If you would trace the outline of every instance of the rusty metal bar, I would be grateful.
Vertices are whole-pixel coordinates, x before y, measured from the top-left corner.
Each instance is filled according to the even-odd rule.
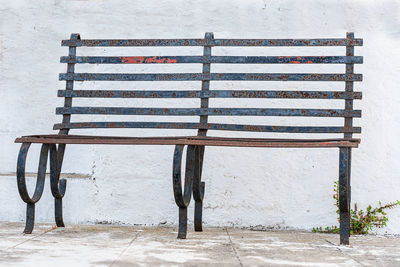
[[[354,46],[352,45],[352,41],[354,38],[354,33],[347,33],[346,36],[348,41],[346,47],[346,56],[354,56]],[[345,84],[345,89],[346,93],[350,94],[353,93],[353,81],[346,81]],[[353,100],[351,99],[346,99],[345,102],[345,109],[349,111],[353,110]],[[354,73],[354,64],[350,63],[349,63],[347,64],[346,65],[346,74],[350,75]],[[345,118],[344,126],[347,127],[352,127],[353,123],[353,119],[350,117],[346,117],[348,118]],[[344,137],[347,138],[351,138],[353,133],[349,132],[348,133],[344,133]]]
[[[60,162],[59,157],[59,152],[57,149],[56,144],[51,144],[50,147],[50,185],[52,194],[55,200],[55,219],[57,227],[64,227],[62,212],[62,198],[64,197],[66,189],[66,179],[60,179],[61,166],[57,166]],[[60,136],[62,139],[66,137]]]
[[[187,232],[187,208],[190,202],[192,193],[192,187],[194,174],[195,146],[188,145],[187,152],[185,174],[185,181],[183,193],[182,194],[181,171],[182,157],[183,153],[184,145],[176,145],[175,148],[173,160],[173,176],[172,174],[174,196],[176,204],[179,208],[179,224],[178,239],[185,239]]]
[[[195,90],[178,90],[174,91],[164,90],[147,90],[143,91],[139,90],[76,90],[70,91],[62,90],[58,90],[58,97],[102,98],[279,98],[302,99],[362,99],[362,92],[328,91],[284,91],[276,90],[272,91],[260,90],[201,90],[203,91]]]
[[[18,156],[17,163],[17,185],[20,196],[23,201],[27,204],[26,217],[26,223],[24,233],[28,234],[32,233],[34,227],[35,213],[35,203],[39,201],[43,193],[44,188],[47,163],[49,144],[42,144],[40,155],[36,184],[33,196],[31,198],[29,195],[26,184],[25,169],[27,155],[31,144],[30,142],[24,142],[21,146]]]
[[[204,95],[205,93],[209,92],[210,84],[210,79],[203,79],[202,82],[201,87],[201,91]],[[203,77],[208,77],[210,76],[211,68],[211,64],[207,62],[208,63],[204,63],[202,67],[202,71]],[[204,109],[209,107],[209,100],[207,96],[203,96],[200,100],[200,107]],[[203,56],[206,57],[210,57],[211,55],[211,46],[204,46],[203,52]],[[205,39],[206,43],[211,43],[214,38],[214,34],[209,32],[205,34]],[[205,125],[208,121],[208,116],[209,115],[205,114],[200,116],[200,123]],[[201,136],[205,136],[207,132],[207,129],[199,129],[198,131],[198,135]]]
[[[340,222],[340,244],[349,245],[350,227],[350,175],[351,157],[350,159],[351,148],[347,148],[341,147],[339,150],[339,200]]]
[[[115,107],[73,107],[69,108],[59,107],[56,110],[56,114],[88,114],[95,115],[93,114],[110,115],[152,115],[165,116],[169,115],[176,116],[199,116],[203,115],[214,116],[295,116],[318,117],[361,117],[361,110],[356,110],[326,109],[311,109],[273,108],[269,109],[263,108],[137,108]]]
[[[333,126],[280,126],[258,125],[228,124],[209,123],[207,124],[179,122],[75,122],[67,124],[54,124],[53,129],[57,130],[65,128],[68,129],[102,128],[144,128],[167,129],[202,129],[215,130],[238,131],[263,132],[299,133],[342,133],[350,131],[354,133],[361,133],[361,127],[355,127],[349,128]]]
[[[207,45],[216,46],[344,46],[348,43],[348,39],[333,38],[329,39],[214,39],[212,43],[208,43],[203,39],[123,39],[96,39],[74,40],[62,40],[61,45],[64,46],[84,46],[93,47],[116,46],[203,46]],[[354,39],[351,43],[355,46],[363,46],[363,39]]]
[[[201,181],[201,171],[203,166],[203,161],[205,150],[205,145],[197,146],[194,153],[195,161],[194,165],[195,173],[194,182],[193,195],[195,199],[195,203],[194,222],[196,231],[202,231],[202,202],[204,195],[205,187],[205,183]],[[212,58],[211,53],[212,46],[204,46],[203,52],[203,56],[208,60],[203,64],[202,72],[204,76],[210,76],[211,70],[211,62],[207,62]],[[210,79],[203,79],[202,82],[201,92],[205,94],[209,93],[210,89]],[[206,95],[200,99],[200,108],[209,108],[209,99]],[[213,43],[214,38],[214,34],[210,32],[205,34],[205,40],[207,44]],[[208,116],[203,114],[200,118],[200,124],[208,124]],[[207,129],[198,129],[197,136],[207,136]]]
[[[202,232],[202,218],[203,206],[203,202],[205,191],[205,182],[201,181],[202,176],[203,162],[205,149],[205,145],[197,145],[195,151],[195,161],[193,183],[193,197],[195,201],[194,218],[194,228],[196,232]],[[202,137],[209,139],[211,137]],[[196,137],[198,139],[200,138]]]
[[[362,74],[343,74],[321,73],[212,73],[208,75],[200,73],[168,73],[164,74],[156,73],[157,74],[149,73],[144,74],[140,73],[135,74],[129,73],[61,73],[59,76],[59,80],[90,81],[191,81],[214,80],[229,80],[268,81],[362,81]]]
[[[166,137],[168,138],[158,137],[147,138],[133,137],[94,136],[88,137],[63,135],[43,136],[28,136],[17,139],[16,142],[42,143],[49,144],[99,144],[122,145],[173,145],[206,146],[223,146],[246,147],[305,147],[358,147],[360,140],[358,139],[279,139],[257,138],[228,138],[216,137],[194,136]],[[58,184],[56,180],[56,175],[53,174],[51,182],[52,191],[56,199],[63,197],[65,190],[65,186],[63,186],[61,180]],[[52,171],[55,168],[53,163]],[[200,171],[201,173],[201,166],[199,166]],[[56,185],[59,184],[58,190]],[[201,163],[201,158],[198,159]],[[51,156],[51,160],[54,161]]]
[[[74,84],[74,80],[70,78],[66,79],[66,91],[72,91],[73,89]],[[68,63],[67,68],[67,74],[70,75],[74,74],[75,68],[75,63]],[[75,59],[76,55],[76,47],[70,46],[69,49],[69,58],[74,59]],[[66,97],[64,101],[64,107],[69,109],[72,105],[72,97]],[[69,123],[71,118],[70,114],[64,114],[62,122],[65,123]],[[80,40],[80,35],[78,34],[71,34],[70,40],[73,41]],[[61,129],[58,134],[68,134],[68,129]]]
[[[345,64],[349,63],[358,64],[363,64],[363,56],[211,56],[205,51],[203,56],[119,56],[109,57],[93,56],[69,57],[60,57],[60,63],[94,64],[165,64],[188,63],[199,63],[204,64],[213,63],[236,64]],[[205,50],[211,50],[211,46],[204,46]]]

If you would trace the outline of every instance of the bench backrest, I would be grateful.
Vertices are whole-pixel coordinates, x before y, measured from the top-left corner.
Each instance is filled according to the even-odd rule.
[[[257,132],[306,133],[341,133],[348,139],[354,133],[360,133],[362,128],[353,126],[353,117],[361,117],[361,110],[353,110],[353,99],[361,99],[361,92],[353,92],[353,82],[362,80],[362,74],[354,74],[354,64],[360,64],[363,60],[361,56],[354,56],[354,46],[362,46],[362,39],[355,39],[353,33],[347,33],[346,38],[340,39],[214,39],[213,33],[206,33],[204,39],[141,39],[119,40],[82,40],[78,34],[72,34],[70,40],[62,40],[62,46],[69,46],[69,55],[61,58],[60,63],[67,63],[67,72],[60,74],[59,79],[66,82],[66,89],[58,91],[58,96],[65,98],[64,107],[57,108],[56,113],[63,115],[63,122],[54,125],[54,129],[60,130],[60,134],[66,134],[71,129],[96,128],[149,128],[172,129],[198,129],[198,135],[206,135],[207,130],[250,131]],[[340,99],[344,101],[344,109],[314,109],[290,107],[284,108],[247,108],[209,107],[209,98],[225,98],[227,102],[235,98],[309,99]],[[213,47],[257,47],[293,46],[300,47],[342,46],[346,48],[346,56],[212,56],[211,51]],[[345,64],[345,73],[262,73],[258,72],[228,73],[219,73],[211,72],[211,64]],[[220,90],[210,90],[210,81],[319,81],[344,82],[344,89],[339,91],[325,90],[254,90],[250,89]],[[292,126],[215,123],[209,123],[209,116],[279,116],[324,117],[344,117],[344,126]],[[195,108],[119,107],[82,107],[73,105],[73,98],[200,98],[200,106]],[[203,55],[171,56],[77,56],[76,51],[78,47],[159,47],[162,46],[203,46]],[[75,73],[75,64],[182,64],[202,64],[202,73]],[[186,90],[182,88],[171,90],[74,90],[75,81],[201,81],[200,90]],[[71,122],[71,114],[145,115],[199,116],[192,122],[116,121],[95,121]]]

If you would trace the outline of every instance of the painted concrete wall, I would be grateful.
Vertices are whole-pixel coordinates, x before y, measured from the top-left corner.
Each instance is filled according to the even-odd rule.
[[[58,81],[58,74],[67,68],[59,62],[59,56],[66,55],[68,49],[60,46],[60,40],[69,38],[70,32],[79,32],[83,38],[202,38],[205,31],[213,31],[217,38],[287,38],[344,37],[347,31],[354,31],[357,37],[364,37],[364,47],[356,49],[356,55],[363,55],[365,63],[354,70],[364,75],[364,81],[354,87],[363,92],[363,100],[354,106],[363,110],[363,117],[354,123],[363,127],[361,147],[353,151],[352,184],[352,199],[361,208],[369,204],[375,205],[400,199],[400,138],[400,95],[398,75],[400,68],[400,5],[399,1],[339,1],[252,0],[242,1],[150,1],[50,0],[36,1],[18,0],[10,1],[2,0],[0,7],[0,89],[0,220],[20,221],[24,219],[25,206],[18,196],[14,173],[19,146],[13,143],[14,137],[30,134],[52,133],[52,124],[62,119],[55,115],[55,107],[63,104],[62,100],[56,98],[56,90],[64,87],[64,83]],[[210,147],[206,150],[204,176],[206,187],[204,220],[206,226],[253,226],[310,229],[314,226],[335,225],[337,220],[332,196],[333,184],[338,172],[338,151],[334,149],[273,149],[217,148]],[[155,225],[177,223],[177,209],[174,202],[171,185],[171,171],[173,147],[123,146],[68,146],[63,171],[68,179],[64,218],[67,223],[110,223]],[[252,50],[234,50],[235,54],[292,55],[327,54],[326,50],[306,48],[288,51],[281,48],[264,48]],[[47,180],[44,196],[37,206],[37,221],[53,221],[53,204]],[[389,211],[390,220],[384,232],[400,234],[400,209]],[[290,71],[319,71],[344,72],[344,66],[330,66],[326,69],[311,65],[307,70],[292,65]],[[28,170],[34,173],[38,160],[39,146],[32,146],[29,156]],[[106,130],[87,133],[143,135],[145,131]],[[244,106],[284,106],[286,102],[247,101]],[[160,50],[157,55],[182,54],[201,51],[194,49]],[[311,83],[308,88],[344,89],[342,84]],[[267,88],[299,88],[304,85],[297,83],[270,83]],[[212,83],[214,87],[234,89],[245,85],[230,83],[222,84]],[[146,106],[155,102],[127,101],[123,105]],[[331,102],[306,102],[309,106],[326,108]],[[118,55],[127,51],[98,49],[97,54],[108,52]],[[256,71],[282,71],[281,67],[267,66]],[[343,55],[345,48],[332,48],[331,55]],[[149,67],[137,66],[132,71],[149,71]],[[136,88],[150,88],[155,85],[141,83]],[[191,105],[199,102],[178,103],[168,102],[173,105]],[[88,66],[89,71],[103,71],[97,66]],[[253,88],[266,89],[265,84],[256,83]],[[183,85],[195,89],[200,85],[187,83]],[[290,120],[280,118],[277,122],[290,124]],[[313,119],[315,124],[325,124],[324,120]],[[230,52],[222,49],[214,52],[223,54]],[[151,54],[151,50],[139,49],[143,53]],[[169,136],[183,132],[168,131]],[[125,84],[118,88],[133,88]],[[171,84],[162,88],[177,88]],[[254,118],[254,122],[269,122]],[[129,50],[131,56],[138,50]],[[149,131],[156,136],[158,131]],[[34,179],[29,178],[32,187]]]

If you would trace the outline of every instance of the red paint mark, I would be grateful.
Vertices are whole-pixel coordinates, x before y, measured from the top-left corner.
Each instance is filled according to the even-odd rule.
[[[122,63],[131,64],[140,64],[144,62],[144,57],[122,57],[121,59]]]
[[[177,60],[176,59],[166,58],[150,57],[148,58],[146,58],[145,62],[148,63],[177,63]]]
[[[307,61],[307,64],[312,64],[314,62],[310,61]]]
[[[163,58],[165,57],[160,58],[155,56],[153,57],[121,57],[121,63],[132,64],[152,63],[177,63],[177,60],[172,58]]]
[[[293,64],[300,64],[300,62],[298,61],[292,61]]]

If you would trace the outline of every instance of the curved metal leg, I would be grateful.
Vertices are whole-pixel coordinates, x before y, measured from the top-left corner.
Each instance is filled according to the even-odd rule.
[[[58,150],[55,144],[50,144],[50,182],[51,190],[52,194],[55,199],[55,220],[57,227],[65,227],[63,220],[62,211],[62,198],[64,197],[66,189],[66,179],[60,179],[61,168],[65,149],[65,144],[59,145]]]
[[[202,231],[202,217],[203,201],[205,190],[205,183],[201,181],[202,171],[204,152],[204,146],[196,146],[195,153],[195,165],[194,169],[193,190],[193,197],[195,201],[194,220],[194,225],[195,231],[200,232]]]
[[[39,163],[37,179],[34,193],[32,198],[29,196],[26,185],[25,168],[26,159],[28,151],[30,147],[31,143],[23,143],[20,149],[17,162],[17,184],[19,193],[23,201],[27,203],[26,218],[26,225],[24,231],[27,235],[32,233],[34,227],[35,211],[35,203],[39,201],[42,195],[44,187],[47,162],[49,146],[48,144],[42,144]]]
[[[173,166],[173,189],[174,193],[175,201],[179,208],[179,224],[178,239],[185,239],[187,234],[187,208],[190,202],[192,193],[192,188],[194,172],[195,146],[188,146],[187,150],[187,154],[185,174],[185,178],[184,191],[182,195],[181,174],[182,157],[183,153],[184,145],[176,145],[174,153]]]

